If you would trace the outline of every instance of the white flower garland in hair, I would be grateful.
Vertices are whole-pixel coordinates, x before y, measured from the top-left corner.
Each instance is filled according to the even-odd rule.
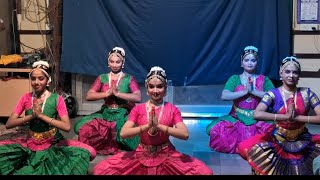
[[[119,47],[114,47],[113,50],[118,50],[122,52],[122,54],[121,55],[125,56],[125,50],[123,48]]]
[[[150,72],[157,71],[159,71],[163,72],[163,73],[166,77],[165,70],[158,66],[155,66],[151,68]]]
[[[257,48],[254,46],[246,46],[244,49],[244,51],[252,50],[258,53],[258,48]]]
[[[47,66],[45,67],[49,68],[49,63],[46,61],[41,60],[34,62],[32,66],[34,68],[36,68],[40,66],[40,65]]]

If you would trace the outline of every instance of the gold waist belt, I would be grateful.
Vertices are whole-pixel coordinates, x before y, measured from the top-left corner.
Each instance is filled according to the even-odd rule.
[[[241,109],[237,107],[235,107],[235,111],[239,113],[249,117],[253,116],[254,110],[247,110]]]
[[[284,136],[287,140],[292,141],[296,140],[300,134],[304,131],[304,126],[301,126],[300,128],[292,130],[286,129],[282,127],[277,124],[276,126],[277,128],[277,133],[278,133]]]
[[[46,139],[47,139],[54,136],[57,130],[58,129],[54,128],[48,131],[42,132],[34,132],[30,130],[29,131],[29,135],[33,138],[39,141]]]
[[[165,148],[168,147],[169,143],[170,142],[165,142],[167,143],[164,143],[160,145],[154,146],[156,145],[146,145],[142,143],[140,143],[144,150],[152,154]]]

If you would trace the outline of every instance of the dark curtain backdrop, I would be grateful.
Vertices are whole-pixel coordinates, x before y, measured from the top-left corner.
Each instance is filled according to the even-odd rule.
[[[122,46],[126,52],[126,60],[124,72],[131,74],[142,84],[147,73],[152,66],[160,66],[166,70],[168,78],[172,80],[174,86],[191,85],[223,84],[233,74],[240,73],[244,70],[240,66],[240,57],[246,45],[255,45],[259,50],[259,57],[258,72],[268,76],[272,79],[278,79],[278,71],[281,59],[292,54],[291,53],[292,0],[66,0],[63,4],[63,36],[61,66],[61,71],[95,76],[109,71],[106,60],[108,52],[115,46]]]

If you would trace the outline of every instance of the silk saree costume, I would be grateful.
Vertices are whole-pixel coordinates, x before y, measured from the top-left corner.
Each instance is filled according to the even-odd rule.
[[[130,151],[135,149],[139,143],[140,140],[139,137],[135,137],[128,139],[122,139],[120,136],[120,131],[125,122],[127,121],[129,113],[135,104],[119,98],[112,96],[104,99],[104,103],[99,111],[96,112],[84,117],[77,121],[74,128],[75,132],[78,136],[79,141],[83,142],[95,148],[98,154],[102,154],[107,155],[116,154],[120,150],[125,150]],[[91,88],[97,92],[105,92],[111,87],[111,83],[116,84],[118,83],[118,91],[125,93],[134,92],[139,90],[139,86],[134,77],[126,73],[118,82],[114,81],[109,82],[109,78],[108,74],[102,74],[96,78],[95,82],[92,84]]]
[[[121,152],[115,155],[111,156],[100,162],[94,167],[94,175],[212,175],[213,173],[210,168],[205,165],[202,161],[188,155],[178,152],[170,141],[168,135],[159,130],[158,134],[151,136],[146,130],[140,134],[141,142],[134,151],[128,152]],[[159,118],[159,123],[172,127],[177,123],[182,122],[181,112],[172,104],[167,102],[160,107],[155,109],[156,116]],[[146,103],[137,105],[133,108],[129,116],[129,121],[133,121],[138,126],[148,124],[147,117]]]
[[[28,124],[29,130],[26,136],[8,139],[0,142],[0,174],[3,175],[84,175],[88,174],[89,162],[95,158],[96,154],[94,148],[75,140],[66,140],[58,129],[39,119],[32,119]],[[49,117],[57,119],[60,116],[68,115],[63,98],[57,94],[51,92],[51,95],[46,99],[42,113]],[[32,93],[28,93],[21,97],[15,109],[16,114],[22,114],[24,110],[26,115],[32,114]]]
[[[270,130],[264,134],[260,134],[252,137],[240,143],[238,148],[239,150],[239,154],[247,161],[256,174],[267,175],[313,175],[312,163],[315,158],[320,155],[320,135],[312,135],[305,126],[305,123],[293,121],[277,121]],[[295,113],[298,115],[308,115],[309,109],[314,108],[320,104],[317,95],[308,88],[298,88],[295,94]],[[286,108],[290,102],[290,98],[285,100],[279,87],[268,92],[263,98],[261,102],[265,103],[269,107],[271,107],[273,112],[279,114],[285,114],[287,110]]]
[[[239,98],[233,101],[232,109],[229,114],[216,118],[206,127],[206,133],[210,136],[209,143],[210,148],[216,151],[226,153],[237,153],[237,147],[240,142],[248,138],[258,134],[266,132],[271,125],[272,124],[260,121],[256,121],[253,117],[253,112],[256,107],[262,98],[250,94],[246,96]],[[246,89],[246,79],[242,79],[240,75],[232,75],[228,80],[224,88],[225,89],[234,92],[242,91]],[[254,89],[266,92],[274,87],[271,81],[268,77],[261,75],[255,75],[253,83],[254,83]]]

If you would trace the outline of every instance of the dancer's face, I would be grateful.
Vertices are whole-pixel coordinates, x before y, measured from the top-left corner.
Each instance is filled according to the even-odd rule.
[[[249,54],[245,56],[242,61],[242,66],[246,72],[253,73],[255,70],[257,66],[258,61],[257,61],[256,57],[252,54]]]
[[[166,93],[166,87],[165,83],[164,83],[159,79],[155,77],[153,78],[147,82],[147,91],[149,95],[151,100],[155,102],[162,102],[164,97]]]

